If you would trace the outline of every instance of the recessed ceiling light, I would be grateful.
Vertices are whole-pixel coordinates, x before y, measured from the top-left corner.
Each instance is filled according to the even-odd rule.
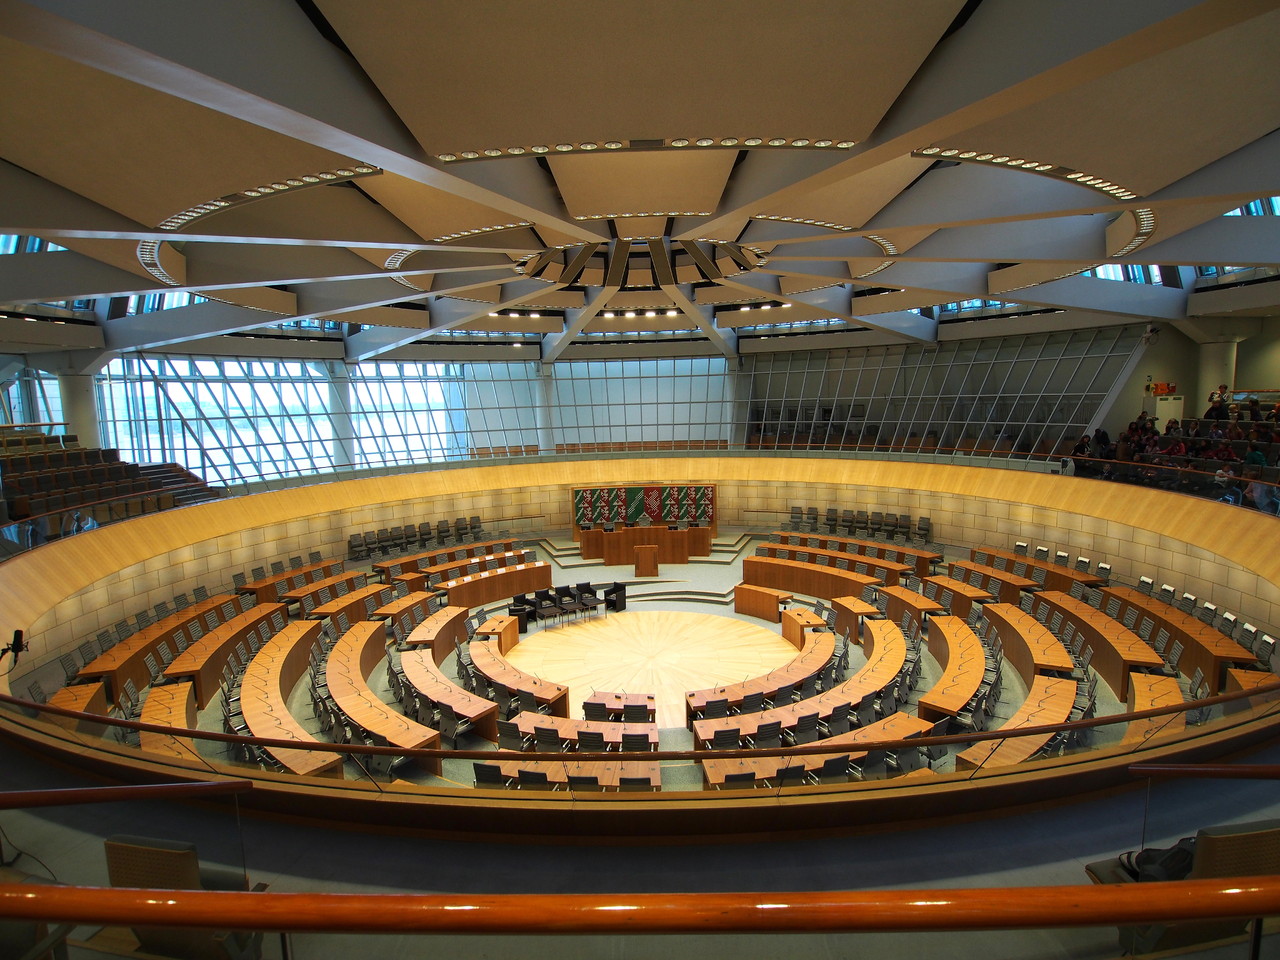
[[[353,176],[354,174],[353,170],[340,168],[334,172],[342,176]]]
[[[357,166],[355,169],[357,173],[370,173],[374,172],[374,168],[367,166],[363,165],[361,166]]]
[[[303,180],[295,178],[286,179],[286,183],[291,186],[301,186],[305,183]]]
[[[947,157],[954,156],[959,152],[957,148],[948,148],[940,152],[941,156]]]
[[[1006,155],[1003,156],[997,156],[993,158],[992,162],[997,163],[1006,163],[1010,158]]]
[[[475,151],[464,151],[459,155],[466,159],[475,159],[480,155]]]
[[[839,141],[836,146],[841,149],[846,149],[851,147],[855,145],[857,141],[847,140]]]
[[[994,155],[990,153],[983,153],[977,155],[975,159],[980,161],[984,161],[991,160]]]
[[[289,184],[277,182],[273,182],[272,185],[273,188],[280,191],[285,191],[289,188],[288,185]]]
[[[755,137],[750,137],[743,141],[744,145],[750,146],[754,146],[759,145],[763,142],[761,138]]]
[[[256,197],[260,196],[259,191],[255,190],[247,190],[243,191],[244,195],[251,197]]]
[[[813,145],[819,147],[826,147],[832,145],[832,141],[829,139],[822,139],[814,141]]]
[[[649,310],[645,312],[645,317],[652,318],[657,316],[657,312],[653,310]]]
[[[720,144],[723,146],[733,146],[738,144],[738,138],[728,137],[720,139]]]
[[[528,316],[535,319],[540,318],[540,312],[530,312]]]
[[[674,317],[678,315],[678,311],[674,309],[670,309],[666,311],[666,317]]]
[[[523,155],[526,151],[524,147],[514,146],[516,147],[509,147],[506,152],[511,155]]]
[[[777,137],[769,139],[768,143],[771,146],[778,146],[785,145],[787,141],[785,138],[780,138]]]
[[[628,311],[624,314],[626,318],[636,318],[636,311]]]
[[[592,151],[598,148],[598,146],[595,142],[591,142],[583,142],[579,144],[579,149],[586,151]]]
[[[688,145],[690,141],[686,138],[675,138],[670,143],[671,146],[679,147],[683,147]]]
[[[806,138],[797,138],[792,141],[792,146],[801,147],[809,145],[810,140]]]
[[[937,154],[941,152],[941,148],[937,147],[929,147],[921,150],[920,153],[927,155],[933,155]]]
[[[337,178],[337,174],[330,172],[326,171],[318,174],[319,177],[324,180],[332,180]]]
[[[605,311],[602,316],[606,319],[614,319],[615,315],[612,311]]]
[[[976,156],[976,151],[965,151],[958,154],[959,157],[963,159],[968,159],[972,158]]]
[[[530,148],[532,152],[540,154],[544,154],[549,152],[549,146],[538,144],[534,145]]]
[[[696,140],[696,145],[703,147],[713,145],[715,141],[711,138],[702,137]]]
[[[1041,164],[1036,167],[1036,171],[1045,171],[1051,169],[1053,166],[1053,164]]]
[[[567,152],[573,150],[573,145],[566,143],[560,143],[555,145],[555,149],[560,152]]]
[[[502,156],[502,151],[495,148],[486,148],[483,152],[486,156],[493,157]]]

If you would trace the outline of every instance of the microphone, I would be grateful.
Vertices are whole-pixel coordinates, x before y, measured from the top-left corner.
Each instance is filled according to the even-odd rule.
[[[8,653],[12,653],[14,658],[13,663],[10,668],[10,672],[16,667],[18,660],[20,654],[26,650],[26,646],[23,637],[23,631],[19,629],[14,631],[13,639],[10,644],[0,650],[0,663]]]

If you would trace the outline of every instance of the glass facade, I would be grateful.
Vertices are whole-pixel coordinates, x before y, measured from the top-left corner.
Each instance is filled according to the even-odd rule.
[[[360,470],[514,456],[678,450],[825,449],[839,451],[1052,453],[1088,428],[1140,343],[1141,326],[944,342],[935,347],[908,345],[743,356],[741,364],[718,357],[594,361],[453,363],[371,361],[360,363],[133,355],[112,361],[97,377],[103,446],[119,448],[123,460],[179,463],[214,484],[250,482],[348,469]]]

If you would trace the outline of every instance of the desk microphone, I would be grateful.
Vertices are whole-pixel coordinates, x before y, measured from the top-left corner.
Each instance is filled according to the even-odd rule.
[[[15,630],[11,644],[0,649],[0,662],[2,662],[5,656],[11,652],[13,655],[13,662],[8,672],[11,672],[17,665],[19,655],[27,649],[23,639],[23,630]]]

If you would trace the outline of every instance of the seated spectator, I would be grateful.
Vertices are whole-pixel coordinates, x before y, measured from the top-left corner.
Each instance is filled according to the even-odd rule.
[[[1264,419],[1268,422],[1275,423],[1280,422],[1280,402],[1277,402],[1270,411],[1267,412]]]
[[[1224,440],[1205,454],[1206,458],[1213,459],[1224,462],[1239,462],[1240,459],[1232,448],[1229,443]]]
[[[1188,438],[1195,438],[1204,436],[1201,424],[1199,420],[1190,420],[1188,425],[1184,430],[1184,436]]]
[[[1236,476],[1234,471],[1229,466],[1223,465],[1217,469],[1213,482],[1220,487],[1227,488],[1231,487],[1234,483]]]
[[[1261,407],[1259,399],[1255,397],[1252,397],[1248,400],[1246,409],[1243,411],[1242,418],[1251,421],[1260,421],[1264,418],[1264,413]]]
[[[1180,421],[1176,418],[1168,418],[1164,432],[1164,436],[1174,436],[1181,437],[1183,433],[1182,427]]]
[[[1187,447],[1181,436],[1176,436],[1163,453],[1170,457],[1183,457],[1187,455]]]
[[[1245,478],[1250,481],[1245,489],[1245,496],[1260,511],[1271,514],[1276,514],[1280,502],[1277,498],[1275,488],[1271,485],[1260,481],[1260,471],[1253,469],[1245,472]]]
[[[1227,419],[1230,421],[1238,421],[1241,417],[1240,406],[1236,403],[1231,403],[1227,405]]]
[[[1248,450],[1244,458],[1244,464],[1247,466],[1267,466],[1266,456],[1257,442],[1251,442],[1248,447]]]
[[[1231,441],[1243,441],[1245,437],[1244,429],[1240,422],[1232,421],[1228,421],[1225,428],[1226,438]]]
[[[1225,440],[1227,435],[1224,423],[1220,422],[1215,422],[1211,427],[1208,434],[1208,439],[1215,441]]]
[[[1209,406],[1202,415],[1200,419],[1205,420],[1221,421],[1228,419],[1228,409],[1220,398],[1212,401]]]

